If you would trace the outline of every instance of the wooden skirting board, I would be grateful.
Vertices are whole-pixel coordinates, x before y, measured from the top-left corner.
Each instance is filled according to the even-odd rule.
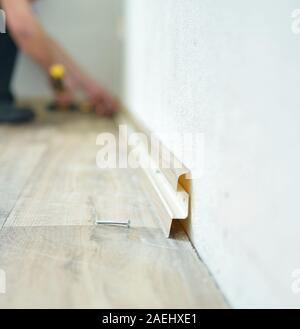
[[[159,215],[159,223],[166,237],[170,237],[172,225],[174,220],[184,220],[188,218],[190,214],[190,191],[189,187],[191,174],[188,168],[168,150],[154,134],[143,124],[124,106],[120,105],[120,109],[118,114],[113,121],[116,128],[122,125],[126,127],[128,136],[131,138],[131,143],[138,146],[133,149],[131,155],[135,157],[137,163],[140,163],[141,170],[140,171],[142,186],[144,186],[144,192],[154,204]],[[49,104],[49,100],[42,98],[29,99],[21,99],[21,104],[34,104],[40,109],[45,108],[46,104]],[[63,113],[60,115],[68,115],[68,113]],[[149,147],[150,144],[152,148],[150,152]],[[119,100],[118,104],[122,104]],[[89,114],[84,115],[89,116]]]
[[[131,142],[134,146],[133,153],[143,170],[150,183],[147,190],[152,189],[152,198],[156,200],[156,204],[160,213],[160,224],[167,238],[170,236],[172,224],[174,220],[184,220],[188,218],[190,210],[189,193],[185,188],[188,184],[184,183],[189,179],[190,172],[180,160],[176,158],[174,154],[167,149],[158,138],[123,106],[116,119],[117,124],[126,126],[128,135],[131,137]],[[149,147],[151,144],[151,151]],[[128,138],[128,136],[123,137]]]

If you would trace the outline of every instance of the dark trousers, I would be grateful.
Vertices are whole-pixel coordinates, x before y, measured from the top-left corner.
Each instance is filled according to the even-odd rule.
[[[18,49],[8,30],[6,34],[0,34],[0,101],[4,101],[11,102],[13,101],[13,97],[11,89],[11,84],[17,56],[18,52]]]

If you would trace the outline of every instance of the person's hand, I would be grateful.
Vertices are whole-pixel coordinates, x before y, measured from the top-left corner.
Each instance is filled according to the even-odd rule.
[[[74,97],[73,93],[70,89],[66,89],[62,92],[59,92],[55,93],[55,98],[54,96],[55,102],[59,107],[67,107],[73,104],[74,104]]]
[[[112,96],[105,89],[98,85],[99,84],[94,81],[89,79],[87,79],[84,84],[84,90],[87,96],[90,103],[94,108],[96,113],[103,115],[107,115],[110,116],[116,113],[117,109],[117,105]]]
[[[74,104],[75,103],[75,99],[74,94],[76,90],[72,84],[70,79],[67,79],[67,77],[64,77],[62,84],[63,88],[62,89],[58,89],[54,86],[53,82],[50,77],[50,86],[51,84],[53,88],[54,98],[54,102],[57,106],[62,108],[67,107]]]

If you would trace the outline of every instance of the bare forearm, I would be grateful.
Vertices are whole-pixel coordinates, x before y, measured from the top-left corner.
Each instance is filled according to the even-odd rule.
[[[48,43],[46,33],[39,27],[41,26],[36,25],[34,33],[29,37],[20,36],[16,35],[15,40],[19,47],[39,64],[43,69],[47,71],[51,65],[55,63],[55,59],[53,55],[52,50]]]
[[[1,3],[7,15],[8,26],[17,44],[23,51],[29,55],[45,69],[47,69],[53,64],[54,60],[51,48],[48,43],[48,37],[41,25],[32,12],[31,7],[29,2],[25,0],[2,0]]]
[[[86,75],[81,69],[79,66],[73,59],[59,44],[59,43],[54,40],[49,36],[48,37],[48,44],[51,49],[51,51],[54,61],[57,63],[63,64],[66,69],[66,78],[68,79],[68,83],[70,84],[74,87],[84,87],[85,82],[88,77]]]
[[[54,64],[63,64],[66,69],[66,83],[73,87],[84,87],[88,78],[62,47],[44,30],[39,21],[35,16],[31,9],[31,3],[27,0],[2,0],[2,4],[7,14],[9,27],[14,38],[19,47],[41,65],[47,74],[49,69]]]
[[[64,78],[65,88],[65,93],[59,93],[58,97],[63,99],[63,102],[69,101],[72,96],[72,92],[76,91],[77,87],[85,93],[90,102],[95,108],[96,112],[101,113],[112,113],[116,107],[112,96],[95,81],[91,77],[84,73],[76,63],[58,43],[49,36],[33,13],[31,6],[31,0],[1,0],[1,6],[5,11],[7,15],[7,20],[10,31],[19,47],[33,58],[38,63],[43,67],[47,74],[50,67],[54,64],[64,64],[66,71]]]

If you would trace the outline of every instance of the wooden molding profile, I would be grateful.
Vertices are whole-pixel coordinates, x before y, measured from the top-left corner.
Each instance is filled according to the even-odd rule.
[[[190,175],[190,171],[163,145],[161,141],[152,134],[147,127],[146,127],[125,108],[123,107],[116,119],[116,124],[122,125],[126,125],[128,133],[131,134],[131,141],[134,134],[134,145],[139,145],[134,150],[134,156],[141,165],[149,183],[148,189],[152,189],[151,194],[151,199],[158,209],[160,224],[167,238],[170,236],[171,229],[173,220],[183,220],[188,218],[189,214],[189,201],[190,197],[188,191],[185,190],[185,183]],[[150,142],[152,147],[150,152],[149,148]],[[145,135],[147,139],[147,143],[145,143]]]
[[[140,162],[143,169],[140,171],[142,175],[141,183],[144,187],[145,192],[149,195],[151,202],[156,209],[161,227],[166,237],[170,235],[173,220],[183,220],[189,218],[190,198],[189,191],[190,175],[190,171],[162,144],[160,140],[153,135],[134,115],[123,106],[121,106],[120,112],[115,118],[115,125],[125,125],[130,136],[135,138],[134,144],[139,146],[131,153],[136,158],[136,162]],[[32,103],[44,107],[49,101],[44,98],[36,99],[38,98],[30,99],[23,98],[20,102],[21,104]],[[149,146],[151,142],[152,152],[149,152]],[[145,135],[147,140],[147,146],[145,142]],[[155,159],[153,154],[158,157]]]

